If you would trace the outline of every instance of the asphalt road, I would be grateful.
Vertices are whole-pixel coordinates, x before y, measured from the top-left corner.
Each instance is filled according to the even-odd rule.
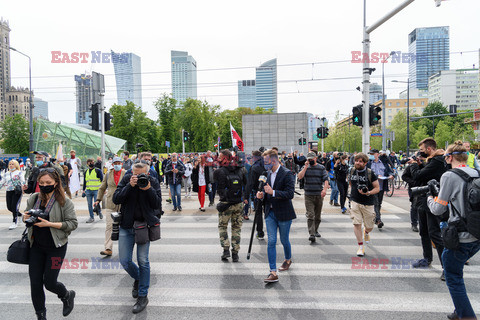
[[[292,225],[291,236],[293,263],[289,271],[280,273],[280,282],[268,286],[262,281],[268,274],[266,242],[255,239],[251,259],[247,261],[246,256],[252,221],[244,221],[239,263],[222,262],[220,258],[222,250],[219,244],[216,211],[209,207],[205,213],[198,211],[197,195],[184,199],[182,212],[173,213],[171,205],[164,203],[165,214],[162,219],[162,239],[151,244],[150,253],[151,272],[150,303],[146,310],[138,315],[132,315],[131,309],[135,301],[131,296],[132,279],[119,267],[116,243],[113,258],[102,258],[98,253],[103,249],[104,219],[86,225],[86,200],[81,197],[74,199],[80,227],[72,233],[68,245],[67,260],[59,278],[67,287],[77,292],[76,305],[68,319],[296,319],[446,319],[446,314],[454,310],[445,282],[440,281],[441,268],[437,256],[429,269],[417,270],[410,268],[411,261],[422,256],[419,234],[410,230],[408,198],[398,192],[391,198],[386,197],[383,209],[384,229],[373,231],[363,260],[356,257],[357,246],[348,214],[343,216],[337,207],[330,206],[325,200],[320,231],[322,237],[312,245],[308,240],[303,196],[295,196],[294,203],[298,217]],[[27,266],[10,264],[6,260],[6,251],[11,242],[19,238],[23,228],[8,230],[11,220],[5,209],[4,191],[0,195],[0,309],[3,319],[35,319],[31,302]],[[477,255],[465,269],[465,281],[474,310],[480,310],[480,259]],[[54,294],[47,292],[48,319],[61,319],[61,304]],[[277,244],[277,263],[283,261],[283,247]],[[76,265],[72,259],[85,261]]]

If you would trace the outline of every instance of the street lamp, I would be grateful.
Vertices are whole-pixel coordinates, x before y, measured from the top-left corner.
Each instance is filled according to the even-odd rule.
[[[409,157],[410,138],[410,126],[409,103],[409,97],[410,99],[409,92],[409,84],[412,83],[417,82],[414,80],[415,81],[410,81],[408,77],[407,81],[392,80],[392,82],[401,83],[406,83],[407,85],[407,157]]]
[[[383,117],[382,126],[382,149],[385,150],[387,149],[386,136],[386,119],[385,100],[385,92],[384,71],[384,63],[387,62],[390,57],[394,54],[395,54],[395,51],[392,51],[382,62],[382,119]]]
[[[30,157],[32,156],[31,152],[33,151],[33,106],[32,95],[31,74],[31,60],[30,56],[27,55],[12,47],[8,46],[9,49],[15,51],[24,56],[28,58],[29,62],[29,114],[29,147]]]

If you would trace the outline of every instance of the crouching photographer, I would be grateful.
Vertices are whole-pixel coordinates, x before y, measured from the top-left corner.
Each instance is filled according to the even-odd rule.
[[[421,192],[415,192],[412,188],[412,196],[414,199],[414,205],[417,209],[418,213],[419,231],[423,249],[423,258],[416,261],[411,265],[415,268],[425,268],[429,266],[433,259],[432,242],[434,242],[440,261],[443,250],[443,244],[440,227],[440,221],[437,217],[433,215],[427,205],[427,191]],[[439,182],[441,177],[448,168],[443,157],[444,150],[437,150],[437,145],[435,140],[431,138],[426,138],[419,143],[419,154],[421,158],[426,158],[426,165],[419,159],[414,160],[412,159],[408,162],[411,166],[410,170],[412,178],[417,186],[427,186],[429,181],[433,179]],[[442,271],[441,279],[444,280],[444,274]]]
[[[132,296],[137,299],[132,311],[134,313],[138,313],[145,309],[148,303],[148,292],[150,280],[149,251],[150,241],[158,240],[160,237],[160,218],[157,214],[159,209],[161,213],[161,193],[160,186],[157,180],[148,176],[149,166],[143,163],[137,163],[133,165],[132,174],[126,174],[120,182],[115,190],[113,197],[113,203],[117,205],[121,205],[121,219],[119,231],[119,256],[122,266],[126,271],[134,280]],[[138,266],[132,260],[133,249],[135,244],[137,244],[137,258]],[[119,218],[117,214],[113,219],[116,224]]]
[[[475,315],[467,295],[463,278],[464,263],[480,250],[480,185],[479,172],[467,166],[468,154],[461,141],[458,141],[448,147],[444,156],[447,164],[451,164],[453,169],[443,174],[440,181],[440,190],[437,197],[429,196],[428,201],[428,206],[432,213],[439,216],[449,212],[448,226],[444,228],[442,234],[445,247],[442,257],[446,281],[455,309],[454,314],[450,315],[449,319],[476,319]]]

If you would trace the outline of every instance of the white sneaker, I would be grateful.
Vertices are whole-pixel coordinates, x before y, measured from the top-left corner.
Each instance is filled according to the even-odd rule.
[[[11,226],[10,225],[9,230],[13,230],[13,229],[17,228],[17,223],[15,222],[13,222]]]
[[[364,242],[367,244],[369,244],[370,240],[370,234],[367,234],[365,231],[365,227],[363,230]]]
[[[362,257],[365,255],[365,250],[363,245],[359,246],[359,247],[357,251],[357,256]]]

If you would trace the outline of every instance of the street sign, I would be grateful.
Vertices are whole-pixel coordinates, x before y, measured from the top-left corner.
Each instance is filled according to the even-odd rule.
[[[170,142],[169,141],[165,141],[165,143],[166,147],[170,147]]]
[[[371,137],[382,137],[382,133],[371,133]]]

